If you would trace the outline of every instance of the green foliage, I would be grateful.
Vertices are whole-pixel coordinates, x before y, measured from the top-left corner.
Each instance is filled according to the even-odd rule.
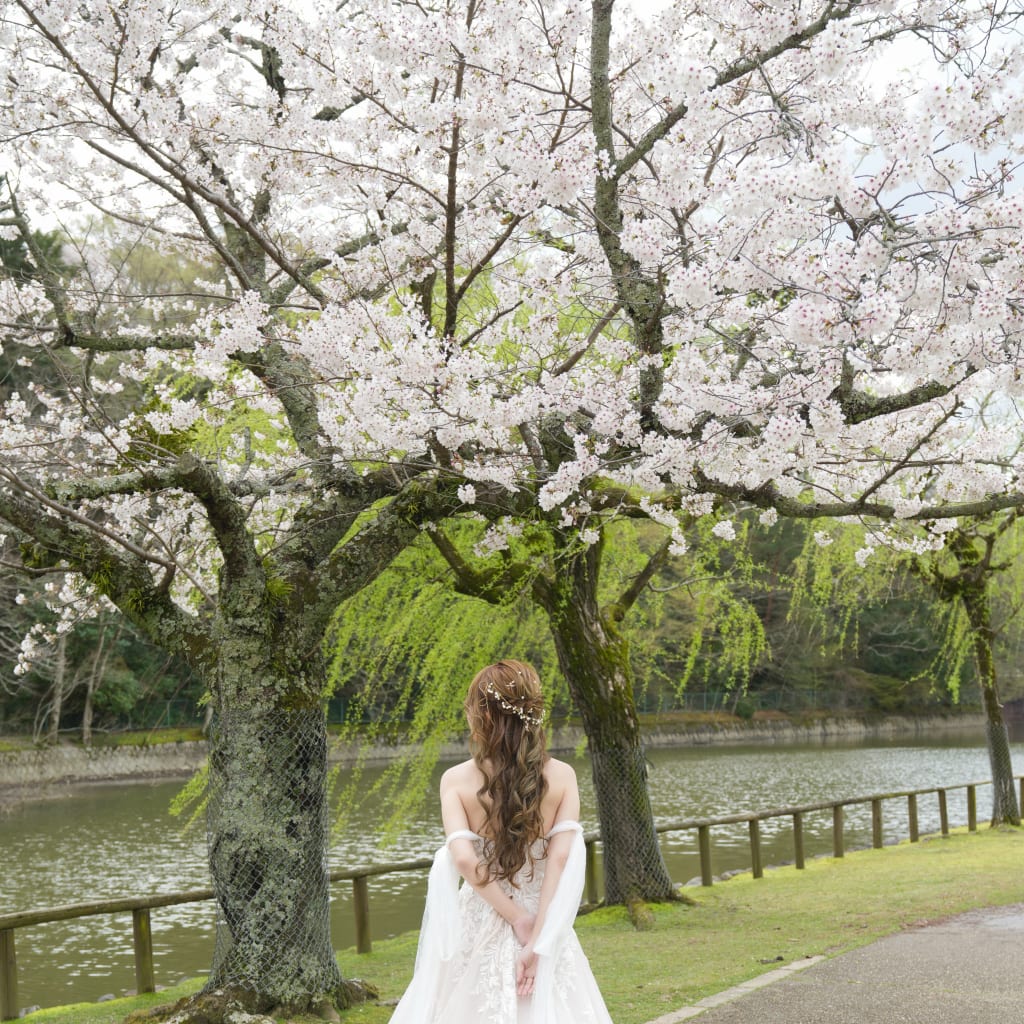
[[[759,613],[757,600],[767,585],[765,568],[754,559],[749,523],[741,519],[736,522],[736,540],[724,541],[712,532],[716,519],[699,519],[688,530],[688,553],[667,562],[650,590],[644,594],[627,625],[636,675],[644,690],[644,706],[648,711],[671,707],[687,689],[744,689],[755,673],[773,657],[768,635]],[[651,536],[661,530],[651,524],[630,524],[625,528],[637,538],[634,542],[652,544]],[[625,542],[624,530],[610,534],[616,558]]]
[[[32,243],[42,257],[42,267],[37,266],[35,261],[22,237],[10,239],[0,238],[0,277],[8,277],[20,283],[40,279],[40,270],[51,273],[66,274],[69,269],[62,256],[66,238],[58,231],[45,231],[33,230],[31,234]]]
[[[740,718],[744,720],[751,720],[757,708],[756,703],[748,697],[741,696],[734,702],[733,712]]]
[[[265,587],[268,599],[275,604],[283,604],[294,590],[294,585],[289,581],[278,575],[268,572],[266,576],[266,582]]]
[[[109,663],[104,673],[101,686],[94,695],[94,707],[99,712],[108,712],[113,715],[127,717],[138,702],[141,695],[141,684],[135,673],[131,671],[123,660],[119,659],[115,662]]]
[[[503,656],[516,655],[536,664],[544,680],[549,712],[562,716],[572,711],[550,637],[546,616],[529,600],[528,581],[495,605],[453,593],[448,566],[425,538],[398,559],[389,571],[340,610],[325,641],[332,692],[347,699],[347,719],[341,735],[349,741],[392,742],[400,737],[414,752],[390,769],[369,793],[362,793],[358,767],[346,791],[336,797],[343,810],[359,796],[387,804],[393,824],[424,798],[432,797],[427,780],[446,742],[463,733],[462,701],[468,682],[480,667]],[[701,521],[694,528],[693,553],[661,573],[669,586],[646,591],[619,626],[627,639],[641,706],[650,711],[674,706],[697,666],[716,684],[740,688],[768,654],[766,634],[754,605],[735,589],[736,580],[756,588],[757,569],[747,550],[745,529],[731,546],[710,533],[712,524]],[[614,604],[662,540],[662,528],[645,521],[619,520],[605,525],[598,599],[602,607]],[[553,533],[537,523],[512,540],[509,552],[473,560],[476,571],[499,570],[506,559],[531,565],[535,572],[551,572]],[[667,636],[682,631],[689,661],[684,674],[674,674],[663,650]],[[484,533],[484,525],[466,519],[451,532],[460,550],[469,552]]]
[[[76,729],[82,721],[87,690],[91,688],[94,730],[109,730],[129,721],[168,725],[168,701],[174,701],[173,720],[195,721],[195,704],[201,686],[182,663],[144,641],[120,615],[105,611],[96,617],[77,622],[66,635],[67,671],[63,698],[62,729]],[[31,731],[48,709],[53,683],[53,649],[45,647],[30,671],[20,676],[14,675],[13,652],[0,648],[0,714],[7,728]],[[56,625],[54,613],[47,607],[43,581],[26,578],[12,581],[9,577],[2,582],[13,584],[9,596],[19,591],[24,597],[22,604],[13,600],[3,609],[0,630],[18,641],[37,622],[51,629]]]
[[[818,636],[823,656],[833,662],[844,656],[876,677],[871,700],[880,710],[908,710],[944,691],[955,704],[966,686],[974,683],[973,633],[961,600],[942,599],[932,581],[955,570],[955,561],[948,549],[922,553],[881,547],[861,566],[852,555],[866,544],[866,531],[857,524],[842,523],[829,528],[830,543],[823,547],[815,542],[811,529],[806,530],[803,548],[794,565],[790,618],[807,622]],[[999,536],[994,561],[1002,569],[991,573],[985,583],[996,629],[996,657],[1006,681],[1005,693],[1019,691],[1024,680],[1014,653],[1022,642],[1019,624],[1021,558],[1024,536],[1020,523],[1014,523]],[[987,530],[995,528],[995,522],[963,528]],[[887,680],[903,680],[900,688]]]
[[[197,771],[174,797],[169,808],[171,815],[178,817],[188,813],[183,826],[183,833],[204,825],[208,796],[209,768],[208,761]]]
[[[361,764],[356,766],[345,789],[334,796],[340,811],[339,828],[345,823],[345,809],[354,806],[357,799],[379,802],[388,807],[389,819],[381,827],[390,835],[410,809],[433,796],[428,780],[446,742],[464,735],[462,704],[471,677],[486,664],[512,654],[534,663],[544,680],[548,706],[557,705],[564,691],[544,619],[521,595],[510,593],[499,607],[454,593],[447,578],[447,567],[425,537],[399,557],[388,572],[339,609],[327,633],[326,648],[330,693],[347,698],[348,712],[339,736],[343,741],[363,743],[364,752],[370,744],[395,742],[399,737],[408,744],[409,755],[392,765],[368,792],[361,789]],[[479,524],[465,523],[463,536],[480,533]]]

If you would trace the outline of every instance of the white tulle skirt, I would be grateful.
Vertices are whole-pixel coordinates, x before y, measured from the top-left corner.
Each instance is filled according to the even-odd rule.
[[[452,839],[463,837],[482,842],[479,836],[465,832],[454,833],[436,855],[430,878],[414,977],[391,1019],[391,1024],[612,1024],[590,967],[572,927],[583,886],[585,851],[580,826],[574,822],[563,822],[551,831],[575,831],[573,846],[536,945],[539,962],[534,996],[520,999],[516,992],[516,961],[521,948],[510,925],[467,885],[458,888],[458,876],[447,848]],[[517,879],[519,885],[505,887],[510,896],[532,914],[536,912],[544,870],[544,860],[537,860],[531,877]]]

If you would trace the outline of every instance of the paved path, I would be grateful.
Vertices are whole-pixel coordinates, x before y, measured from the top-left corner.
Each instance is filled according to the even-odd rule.
[[[973,911],[933,924],[907,930],[830,959],[819,957],[793,963],[734,988],[658,1018],[649,1024],[674,1024],[697,1017],[697,1024],[1017,1024],[1024,1019],[1024,987],[1019,976],[1024,957],[1024,903],[1000,908]]]

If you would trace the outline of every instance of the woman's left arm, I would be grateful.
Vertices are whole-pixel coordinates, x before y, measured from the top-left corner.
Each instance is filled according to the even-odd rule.
[[[451,841],[449,847],[456,868],[468,884],[505,920],[511,925],[520,944],[525,946],[533,932],[534,917],[508,895],[495,880],[487,880],[481,877],[480,859],[470,839],[460,838]],[[460,830],[470,830],[465,808],[457,788],[446,776],[442,776],[440,793],[443,824],[446,836]]]

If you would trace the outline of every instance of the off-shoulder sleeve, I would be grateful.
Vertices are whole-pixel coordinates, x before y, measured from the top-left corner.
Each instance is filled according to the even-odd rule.
[[[559,822],[548,834],[549,839],[561,832],[574,831],[571,848],[557,886],[546,913],[543,928],[533,949],[539,957],[533,1000],[533,1024],[552,1024],[551,1004],[553,995],[554,967],[566,940],[572,929],[579,907],[585,882],[586,852],[582,827],[577,821]]]
[[[458,950],[461,942],[461,923],[457,901],[460,876],[450,851],[450,843],[457,838],[477,839],[477,835],[467,830],[459,830],[448,836],[443,846],[436,851],[428,878],[427,896],[419,938],[413,978],[392,1017],[390,1024],[415,1024],[428,1018],[436,998],[442,963],[451,959]]]

